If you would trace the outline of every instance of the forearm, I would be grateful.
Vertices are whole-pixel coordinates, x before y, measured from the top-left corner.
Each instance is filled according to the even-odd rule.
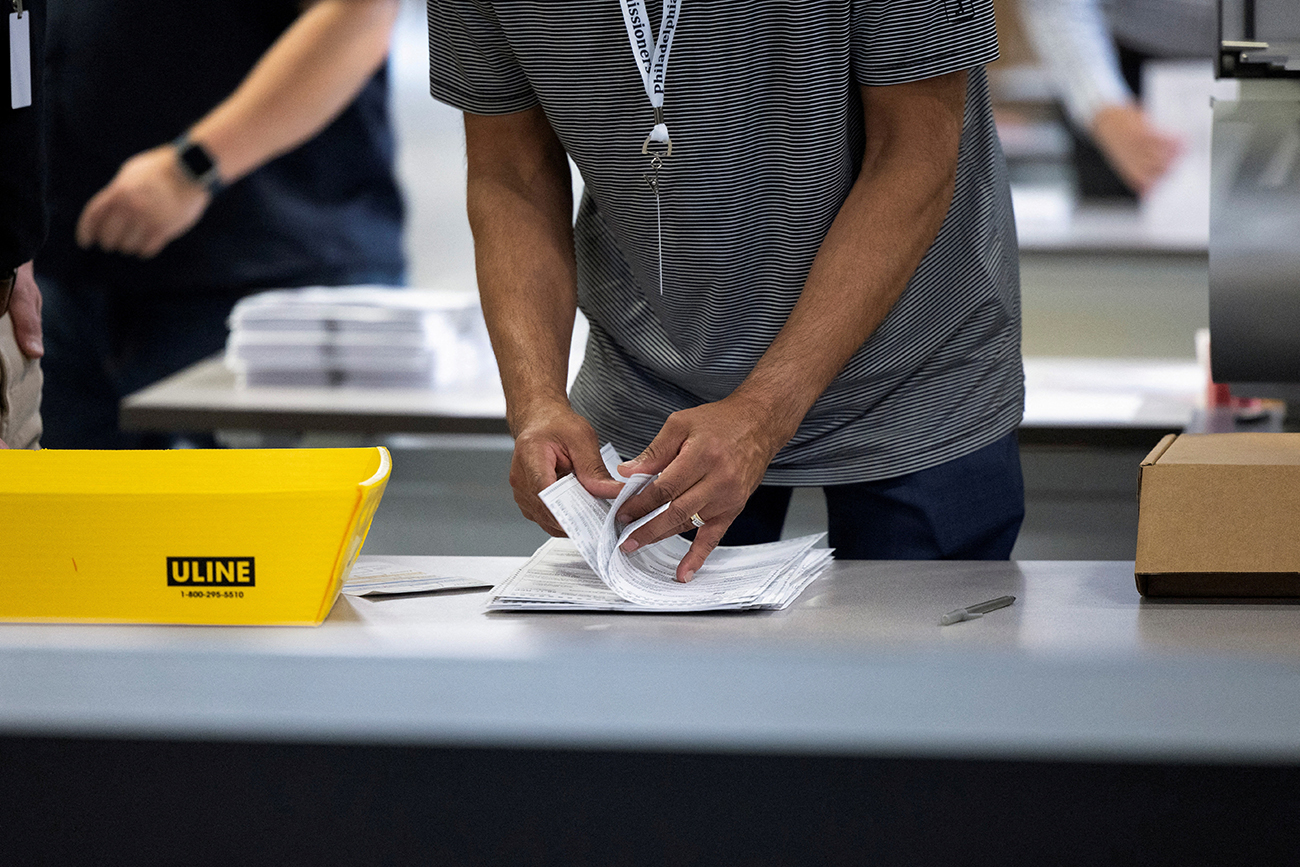
[[[576,273],[572,221],[572,190],[566,154],[539,109],[504,118],[466,116],[468,167],[468,213],[473,234],[481,302],[497,360],[507,401],[507,420],[516,436],[536,410],[548,406],[567,405],[566,389],[568,357],[576,306]]]
[[[1020,0],[1021,18],[1036,54],[1049,73],[1070,116],[1081,129],[1088,129],[1099,110],[1109,106],[1130,105],[1133,101],[1133,95],[1125,82],[1099,0]]]
[[[939,231],[953,195],[966,75],[960,76],[942,85],[917,87],[905,100],[909,117],[906,125],[868,122],[867,148],[859,177],[832,224],[813,263],[800,298],[782,330],[733,397],[764,418],[781,445],[793,435],[806,413],[856,350],[871,336],[892,308]]]
[[[216,160],[223,182],[232,182],[308,140],[330,123],[351,101],[386,58],[391,31],[399,9],[399,0],[320,0],[307,8],[267,51],[233,93],[198,122],[190,131],[192,139],[204,145]]]

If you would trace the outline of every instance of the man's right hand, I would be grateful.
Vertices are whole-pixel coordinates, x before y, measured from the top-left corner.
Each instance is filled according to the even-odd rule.
[[[613,498],[621,488],[604,468],[595,431],[569,405],[565,385],[577,299],[572,186],[567,153],[539,105],[530,109],[505,115],[465,115],[467,167],[467,211],[473,235],[481,304],[497,361],[507,405],[507,421],[516,441],[510,477],[515,499],[524,515],[554,536],[566,535],[537,495],[563,475],[573,473],[584,488],[597,497]]]
[[[598,440],[590,424],[567,405],[554,404],[533,412],[517,429],[510,478],[515,500],[524,516],[536,523],[554,537],[566,534],[537,494],[564,475],[572,473],[589,493],[601,498],[614,499],[623,485],[611,477],[602,460]]]

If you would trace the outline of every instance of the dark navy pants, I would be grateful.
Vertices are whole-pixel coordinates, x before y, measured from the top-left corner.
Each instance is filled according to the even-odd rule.
[[[189,298],[165,298],[97,285],[70,284],[37,274],[43,297],[45,356],[41,363],[45,374],[42,411],[45,427],[42,445],[54,448],[156,448],[170,445],[169,435],[120,431],[117,425],[118,402],[126,395],[223,349],[227,335],[226,320],[234,304],[247,290]]]
[[[1008,559],[1024,516],[1024,493],[1017,437],[1014,431],[990,445],[936,467],[895,478],[879,481],[823,487],[828,513],[828,542],[840,559]],[[793,488],[760,485],[721,542],[728,546],[773,541],[780,537]]]

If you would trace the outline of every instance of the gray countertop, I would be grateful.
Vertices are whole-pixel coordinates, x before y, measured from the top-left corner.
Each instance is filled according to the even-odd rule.
[[[1300,606],[1288,604],[1144,601],[1137,595],[1129,562],[945,563],[839,562],[787,611],[680,615],[486,613],[486,592],[466,591],[375,600],[342,597],[321,628],[0,625],[0,733],[499,746],[535,746],[977,757],[1294,762],[1300,759]],[[435,572],[500,580],[523,560],[519,558],[387,557]],[[1018,596],[1016,604],[978,620],[939,628],[943,612],[1004,594]]]

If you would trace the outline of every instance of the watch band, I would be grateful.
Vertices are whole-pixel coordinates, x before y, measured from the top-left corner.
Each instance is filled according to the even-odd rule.
[[[173,140],[172,145],[177,153],[178,163],[182,171],[191,182],[201,185],[211,194],[215,195],[223,189],[225,185],[220,177],[215,159],[202,145],[191,140],[187,132]]]

